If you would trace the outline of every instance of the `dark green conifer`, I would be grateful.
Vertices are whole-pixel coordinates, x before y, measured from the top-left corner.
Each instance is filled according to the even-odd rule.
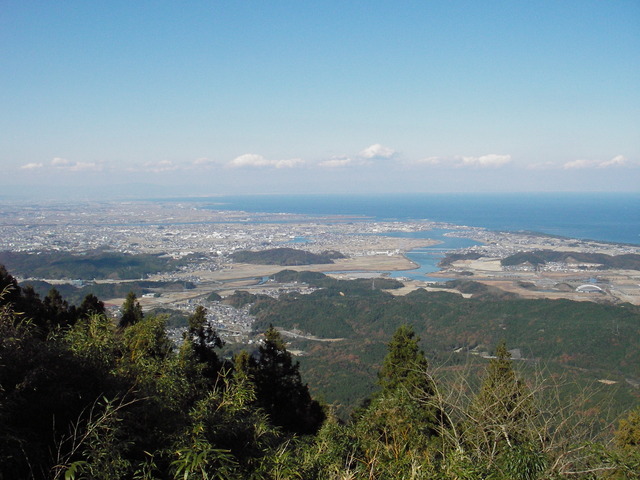
[[[57,289],[52,288],[42,302],[44,309],[43,315],[49,331],[57,327],[65,327],[74,323],[76,315],[75,307],[70,308],[67,302],[62,297]]]
[[[486,372],[479,392],[475,402],[479,414],[491,423],[498,422],[510,426],[529,415],[531,411],[531,404],[526,386],[517,376],[512,366],[511,355],[507,349],[506,344],[503,340],[496,348],[495,358],[491,359]]]
[[[467,446],[479,462],[489,469],[501,467],[504,471],[510,472],[511,478],[522,478],[515,474],[522,471],[541,472],[545,467],[546,458],[540,453],[542,449],[539,442],[543,435],[539,429],[537,418],[538,413],[535,407],[531,393],[525,384],[521,381],[513,368],[511,357],[504,340],[497,345],[495,357],[490,360],[479,391],[469,408],[466,436]]]
[[[409,390],[426,389],[431,393],[431,388],[427,379],[426,374],[428,363],[423,351],[418,346],[419,339],[410,325],[402,325],[397,329],[388,345],[388,351],[378,375],[378,382],[382,389],[382,393],[389,392],[401,387]]]
[[[104,302],[100,301],[95,295],[91,294],[87,294],[84,298],[78,310],[78,317],[84,317],[92,315],[105,315],[105,307]]]
[[[258,359],[251,361],[249,372],[256,386],[257,402],[270,416],[274,424],[283,427],[286,431],[304,434],[316,432],[324,420],[324,414],[318,402],[311,398],[307,385],[302,383],[299,371],[299,362],[293,362],[291,353],[287,351],[285,343],[275,327],[271,326],[265,333],[264,343],[260,346]]]
[[[220,361],[214,349],[223,347],[224,343],[215,330],[207,320],[207,310],[202,306],[197,306],[194,312],[188,319],[189,328],[186,334],[186,340],[190,341],[196,359],[199,363],[204,364],[202,374],[206,377],[214,381],[221,366]]]
[[[124,328],[133,325],[142,320],[143,316],[142,308],[141,307],[134,292],[130,291],[127,295],[122,307],[122,314],[119,323],[119,327]]]

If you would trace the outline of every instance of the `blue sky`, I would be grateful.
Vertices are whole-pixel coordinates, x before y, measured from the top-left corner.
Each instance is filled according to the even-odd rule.
[[[582,191],[640,191],[640,1],[435,1],[401,2],[277,1],[267,2],[63,1],[5,0],[0,7],[0,168],[0,186],[5,193],[64,191],[197,194],[268,193]]]

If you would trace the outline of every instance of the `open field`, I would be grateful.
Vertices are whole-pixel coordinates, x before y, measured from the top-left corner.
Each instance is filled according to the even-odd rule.
[[[231,264],[219,271],[197,270],[189,273],[196,276],[200,279],[196,288],[179,292],[168,292],[159,297],[146,297],[140,299],[140,303],[145,309],[185,302],[207,295],[214,291],[223,296],[230,295],[236,290],[276,289],[281,287],[277,284],[260,285],[261,279],[286,269],[301,271],[312,271],[325,273],[336,272],[355,272],[356,277],[365,272],[372,272],[376,277],[380,272],[410,270],[418,266],[401,254],[391,255],[372,255],[336,260],[332,264],[310,265],[286,267],[275,265]],[[108,305],[120,305],[125,298],[113,298],[105,300]],[[159,280],[162,276],[150,277],[150,280]],[[422,241],[421,246],[426,242]]]

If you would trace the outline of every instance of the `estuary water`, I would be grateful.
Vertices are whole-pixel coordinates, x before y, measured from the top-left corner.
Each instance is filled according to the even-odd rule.
[[[451,230],[445,229],[432,229],[432,230],[416,232],[391,232],[385,235],[397,237],[427,238],[439,241],[437,245],[414,249],[404,255],[409,259],[418,265],[418,268],[404,271],[390,272],[390,276],[394,278],[404,277],[416,280],[440,282],[447,280],[442,278],[434,277],[428,275],[439,270],[438,263],[444,256],[447,251],[469,247],[480,243],[470,239],[447,236],[445,235]]]

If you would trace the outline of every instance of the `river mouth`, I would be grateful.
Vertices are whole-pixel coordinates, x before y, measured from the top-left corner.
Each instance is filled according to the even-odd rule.
[[[458,230],[452,229],[435,229],[412,232],[399,231],[376,234],[382,236],[402,238],[430,239],[439,242],[431,246],[415,248],[403,255],[417,266],[411,269],[392,271],[342,271],[338,270],[324,272],[333,275],[341,275],[352,278],[365,278],[388,277],[400,280],[405,279],[416,281],[442,283],[454,278],[435,277],[429,275],[441,270],[438,265],[448,252],[482,244],[468,238],[452,236]]]
[[[418,268],[400,271],[388,272],[391,278],[407,278],[413,280],[432,282],[444,282],[452,279],[449,278],[435,277],[428,275],[439,271],[438,263],[445,257],[446,253],[451,251],[474,246],[481,245],[481,243],[467,238],[451,236],[457,231],[454,229],[434,229],[430,230],[413,232],[391,232],[383,234],[383,236],[410,238],[421,238],[437,240],[439,243],[432,246],[416,248],[404,254],[406,257],[413,262],[418,265]]]

